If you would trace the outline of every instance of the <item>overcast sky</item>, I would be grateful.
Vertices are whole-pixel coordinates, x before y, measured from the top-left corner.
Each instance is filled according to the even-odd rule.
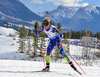
[[[72,6],[80,6],[93,5],[99,5],[100,7],[100,0],[18,0],[20,1],[31,10],[34,12],[38,12],[49,11],[56,9],[59,5]]]

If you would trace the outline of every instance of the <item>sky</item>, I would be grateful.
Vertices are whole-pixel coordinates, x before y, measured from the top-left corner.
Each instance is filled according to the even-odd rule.
[[[18,0],[21,2],[32,11],[34,12],[38,12],[49,11],[56,9],[59,5],[70,6],[81,6],[94,5],[99,5],[100,7],[100,0]]]

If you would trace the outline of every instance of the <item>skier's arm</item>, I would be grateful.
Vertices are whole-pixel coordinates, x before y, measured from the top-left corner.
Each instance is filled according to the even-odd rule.
[[[35,34],[37,35],[41,33],[44,29],[43,25],[40,29],[35,28]]]
[[[62,34],[58,29],[54,28],[53,27],[52,31],[57,34],[58,34],[62,41],[63,35]]]

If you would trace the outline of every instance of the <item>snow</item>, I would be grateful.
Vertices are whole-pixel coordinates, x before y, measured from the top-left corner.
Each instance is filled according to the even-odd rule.
[[[98,7],[94,5],[94,6],[89,5],[85,7],[85,10],[90,13],[93,11],[95,13],[99,14],[99,10],[95,7]]]
[[[18,41],[14,40],[13,39],[17,36],[9,37],[9,33],[11,35],[16,35],[16,33],[19,33],[13,29],[7,28],[9,29],[1,27],[0,28],[0,35],[1,33],[0,38],[0,54],[11,52],[16,51],[17,47],[18,49],[18,44],[16,42]],[[0,55],[0,57],[1,57],[1,56]]]
[[[56,9],[58,10],[53,10],[58,12],[51,15],[55,15],[53,17],[56,19],[60,17],[67,18],[65,17],[70,18],[72,18],[75,14],[79,8],[80,7],[73,7],[69,6],[69,7],[64,6],[60,6]]]
[[[4,59],[2,58],[8,59],[12,59],[10,60],[15,59],[19,60],[21,59],[25,59],[28,57],[22,54],[16,53],[18,49],[18,45],[20,45],[16,42],[18,42],[18,32],[16,30],[9,28],[0,27],[0,59]],[[11,38],[9,35],[9,34],[13,36]],[[16,36],[15,37],[15,35],[16,35]]]
[[[0,27],[0,35],[8,36],[9,35],[16,35],[18,32],[16,30],[9,28]]]
[[[51,63],[51,67],[50,71],[52,72],[31,72],[34,71],[38,71],[44,68],[43,62],[29,61],[24,61],[18,60],[20,61],[12,60],[0,60],[0,75],[3,77],[41,77],[39,76],[44,77],[100,77],[100,72],[99,74],[100,68],[100,67],[98,67],[92,66],[94,67],[88,66],[89,67],[85,66],[81,66],[87,74],[86,76],[78,67],[78,70],[84,75],[80,75],[71,68],[68,64],[56,63]]]
[[[18,35],[16,35],[17,30],[16,32],[15,30],[9,28],[9,29],[1,27],[0,28],[0,76],[5,77],[41,77],[39,76],[44,77],[100,77],[100,61],[97,65],[89,66],[80,65],[84,71],[85,71],[87,75],[86,76],[83,72],[71,58],[69,57],[76,67],[82,74],[82,76],[80,75],[71,68],[67,62],[63,59],[61,63],[60,64],[60,60],[57,61],[59,62],[55,62],[51,60],[53,59],[51,57],[50,67],[50,71],[52,72],[32,72],[34,71],[38,71],[43,69],[44,68],[44,64],[42,59],[41,57],[35,58],[37,60],[35,61],[32,60],[28,61],[28,56],[24,55],[25,54],[16,53],[17,49],[18,51],[18,45],[20,45],[16,42],[18,42]],[[81,51],[83,47],[80,46],[70,45],[70,53],[72,56],[76,54],[79,55],[81,55],[82,52]],[[78,60],[74,59],[78,62],[78,64],[84,60]],[[15,35],[16,36],[10,37],[9,37],[9,34]],[[91,51],[93,50],[95,49],[91,49]],[[99,50],[94,50],[97,51]],[[48,40],[47,38],[46,40]],[[54,53],[54,50],[53,51]]]

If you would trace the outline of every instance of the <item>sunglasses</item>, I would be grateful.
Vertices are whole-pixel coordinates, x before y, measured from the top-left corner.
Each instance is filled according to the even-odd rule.
[[[48,23],[43,23],[43,26],[48,26],[50,24]]]

